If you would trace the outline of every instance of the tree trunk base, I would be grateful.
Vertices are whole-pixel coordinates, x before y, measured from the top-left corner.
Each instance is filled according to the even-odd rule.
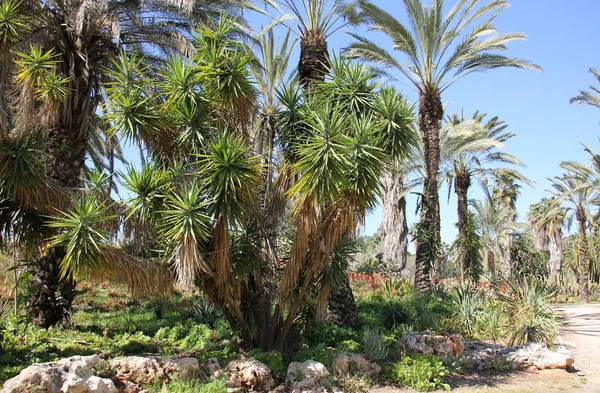
[[[356,306],[354,297],[348,280],[347,278],[344,285],[330,295],[328,305],[328,320],[338,326],[346,328],[353,327],[356,319]]]
[[[28,310],[33,324],[40,327],[48,328],[68,319],[71,311],[72,303],[75,293],[75,281],[68,279],[64,279],[60,277],[60,259],[55,250],[51,250],[48,254],[42,257],[39,261],[39,267],[33,276],[31,286],[31,293],[28,304]]]

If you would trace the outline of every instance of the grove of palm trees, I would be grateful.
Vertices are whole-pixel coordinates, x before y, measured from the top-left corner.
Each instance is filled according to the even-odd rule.
[[[0,0],[0,393],[367,392],[450,390],[476,392],[484,386],[495,391],[596,391],[594,348],[600,349],[600,328],[583,326],[587,339],[570,320],[584,314],[587,322],[600,318],[594,305],[600,298],[600,150],[597,141],[600,77],[590,60],[579,70],[560,53],[555,19],[594,14],[597,4],[550,4],[531,22],[519,12],[534,5],[510,5],[508,0],[146,0],[62,0],[54,1]],[[585,48],[582,44],[564,44],[565,51]],[[591,129],[588,134],[569,131],[577,126]]]

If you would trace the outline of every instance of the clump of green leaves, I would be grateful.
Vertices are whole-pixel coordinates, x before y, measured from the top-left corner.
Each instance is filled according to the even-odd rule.
[[[367,328],[364,332],[364,353],[367,358],[371,360],[376,362],[385,360],[387,358],[389,351],[387,347],[384,342],[384,338],[380,331],[376,328]]]
[[[435,355],[424,355],[426,356],[403,357],[395,364],[385,369],[384,376],[389,380],[395,383],[420,391],[429,391],[437,389],[442,389],[449,390],[450,386],[442,381],[449,373],[447,368]]]
[[[273,376],[281,380],[285,378],[287,370],[286,366],[284,365],[282,356],[279,351],[263,352],[259,349],[254,349],[248,353],[247,357],[252,357],[268,366]]]
[[[218,379],[204,384],[201,380],[190,380],[186,381],[179,379],[174,379],[163,385],[157,384],[149,388],[151,393],[226,393],[228,390],[224,379]]]
[[[506,313],[510,319],[511,332],[509,341],[510,345],[519,345],[529,342],[540,342],[548,345],[552,345],[556,337],[558,323],[556,313],[549,305],[549,301],[552,295],[544,286],[533,280],[526,280],[525,282],[519,283],[509,284],[510,289],[508,293],[499,295],[499,299],[503,302]]]

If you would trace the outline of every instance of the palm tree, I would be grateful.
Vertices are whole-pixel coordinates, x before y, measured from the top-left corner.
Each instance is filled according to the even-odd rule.
[[[477,178],[482,185],[487,181],[487,177],[494,172],[495,168],[488,166],[499,164],[507,164],[521,165],[520,161],[510,154],[500,151],[505,141],[513,137],[514,133],[505,132],[507,124],[496,117],[484,121],[486,114],[475,112],[471,119],[467,120],[463,116],[451,115],[442,129],[440,137],[442,169],[451,193],[452,185],[457,196],[458,234],[458,260],[462,269],[462,275],[465,276],[470,270],[467,257],[467,224],[468,192],[473,180]]]
[[[343,17],[344,11],[350,7],[342,0],[301,0],[299,6],[297,1],[289,0],[283,0],[282,2],[297,20],[296,31],[301,40],[301,51],[298,66],[298,75],[301,85],[305,88],[310,88],[315,81],[322,81],[330,67],[327,38],[341,28],[340,22]]]
[[[597,192],[588,173],[580,171],[573,167],[572,163],[564,162],[560,166],[568,172],[562,176],[550,179],[554,188],[553,193],[556,196],[555,207],[560,203],[564,204],[567,214],[575,218],[578,224],[578,264],[577,268],[579,277],[580,301],[583,303],[587,302],[588,295],[589,267],[587,261],[587,235],[588,225],[591,219],[590,207],[595,203],[597,196]]]
[[[357,41],[346,50],[350,57],[363,59],[380,65],[398,70],[419,93],[419,127],[424,136],[424,145],[426,173],[420,211],[419,237],[417,247],[417,268],[415,272],[415,289],[426,292],[430,287],[429,270],[439,256],[440,230],[438,179],[440,160],[439,133],[444,112],[442,104],[441,95],[447,88],[469,74],[504,67],[526,68],[540,70],[538,66],[524,60],[512,58],[496,53],[507,49],[505,45],[512,41],[526,39],[522,33],[497,34],[493,21],[509,6],[505,0],[495,0],[480,6],[480,1],[460,0],[443,16],[443,0],[433,0],[429,6],[418,0],[402,0],[410,23],[407,27],[387,12],[368,1],[359,1],[359,8],[355,22],[365,22],[370,30],[382,32],[393,41],[395,50],[406,56],[407,64],[400,62],[388,51],[373,41],[353,33]],[[480,24],[472,25],[481,18],[485,18]]]
[[[512,212],[507,206],[500,204],[491,197],[487,197],[484,201],[474,201],[472,204],[474,211],[474,223],[478,230],[481,241],[484,266],[488,275],[494,280],[497,273],[499,263],[501,269],[507,270],[505,267],[509,262],[506,245],[502,244],[504,240],[520,227],[512,221]]]
[[[557,280],[560,275],[562,265],[563,243],[563,238],[562,229],[566,222],[566,212],[564,208],[557,206],[554,198],[544,198],[538,203],[531,205],[527,218],[532,228],[534,237],[536,240],[536,248],[540,251],[544,251],[549,249],[550,253],[549,267],[551,280]]]
[[[281,43],[275,39],[273,29],[269,28],[260,35],[257,58],[260,61],[252,64],[252,71],[260,97],[253,138],[256,148],[257,154],[264,156],[264,161],[269,171],[265,172],[266,181],[262,183],[266,186],[265,194],[269,193],[272,185],[273,173],[273,159],[275,139],[278,134],[277,115],[282,109],[282,105],[277,94],[284,86],[290,56],[296,44],[296,40],[290,41],[291,30],[288,30]],[[263,206],[268,198],[267,194],[263,198]]]
[[[597,108],[600,108],[600,96],[597,94],[600,94],[600,88],[593,86],[588,86],[592,91],[585,91],[581,90],[578,95],[570,99],[570,104],[584,104],[591,105]],[[590,68],[589,71],[595,77],[598,82],[600,82],[600,72],[594,68]]]

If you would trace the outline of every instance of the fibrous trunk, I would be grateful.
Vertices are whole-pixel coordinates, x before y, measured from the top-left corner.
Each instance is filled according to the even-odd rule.
[[[46,328],[53,326],[67,319],[68,319],[74,295],[75,284],[72,280],[60,277],[60,262],[62,254],[62,250],[58,249],[52,249],[39,260],[38,268],[32,278],[32,287],[36,289],[31,295],[28,302],[28,310],[32,321],[35,325]]]
[[[549,233],[548,240],[548,248],[550,252],[549,268],[550,272],[550,276],[551,280],[555,281],[560,275],[561,270],[562,266],[562,256],[563,244],[562,235],[562,231],[559,227],[559,229]]]
[[[579,232],[578,259],[579,280],[580,296],[580,303],[587,303],[588,291],[589,271],[587,257],[587,240],[586,225],[587,227],[586,219],[583,212],[577,211],[576,214],[576,218],[578,222]]]
[[[300,58],[298,68],[299,80],[303,87],[310,89],[314,82],[323,80],[329,68],[328,48],[326,40],[320,35],[307,32],[305,37],[302,37]]]
[[[439,137],[439,132],[443,115],[443,109],[439,93],[436,90],[419,94],[419,126],[422,134],[426,174],[420,204],[420,216],[418,228],[416,252],[415,289],[420,292],[429,292],[433,280],[439,276],[439,271],[435,271],[442,265],[437,261],[441,259],[441,246],[438,185],[438,177],[440,156]]]
[[[470,185],[470,176],[466,173],[457,171],[454,183],[455,183],[455,192],[457,196],[457,209],[458,221],[457,225],[458,229],[459,249],[458,248],[459,257],[459,261],[461,268],[461,274],[463,279],[471,276],[471,267],[469,263],[468,252],[467,219],[468,199],[468,189]]]
[[[328,312],[327,316],[328,320],[338,326],[348,328],[353,328],[356,317],[356,305],[352,290],[347,275],[345,275],[344,284],[330,295],[328,305]]]
[[[383,197],[382,248],[383,260],[388,270],[395,275],[406,275],[408,270],[412,270],[407,265],[408,228],[406,216],[406,202],[404,191],[403,176],[401,172],[393,173],[388,171],[383,180],[384,190]]]
[[[95,82],[95,75],[90,63],[89,55],[84,45],[85,41],[71,30],[73,26],[63,23],[59,23],[62,40],[57,39],[56,51],[60,54],[62,72],[70,78],[69,95],[61,105],[57,124],[52,125],[48,133],[48,140],[46,146],[46,169],[48,178],[63,189],[72,190],[80,187],[82,170],[84,166],[89,130],[90,117],[95,114],[96,104],[93,98],[92,90],[98,88]],[[43,326],[52,326],[69,315],[73,298],[72,292],[75,284],[72,280],[59,276],[59,259],[52,260],[61,256],[56,253],[52,253],[42,257],[42,262],[36,275],[38,279],[34,280],[34,293],[31,298],[31,307],[37,311],[33,317],[36,324]],[[62,22],[62,17],[57,17],[58,21]]]

